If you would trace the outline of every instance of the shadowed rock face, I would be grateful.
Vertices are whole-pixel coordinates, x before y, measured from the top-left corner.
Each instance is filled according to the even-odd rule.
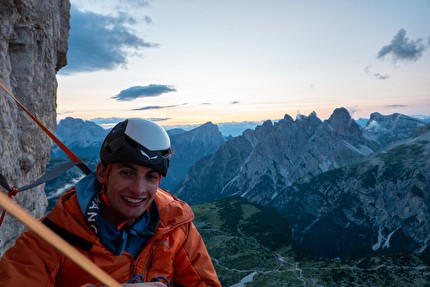
[[[69,0],[23,0],[19,1],[5,0],[0,2],[0,81],[20,102],[50,130],[55,132],[56,126],[56,92],[57,88],[56,73],[59,69],[66,65],[67,43],[69,32],[70,4]],[[52,142],[21,108],[2,90],[0,96],[0,173],[6,177],[10,185],[21,186],[27,185],[42,175],[49,161]],[[39,218],[45,213],[46,203],[43,185],[16,195],[14,200],[35,217]],[[7,214],[0,231],[0,256],[11,246],[25,228]]]
[[[181,198],[192,204],[205,202],[226,197],[233,194],[240,194],[253,202],[267,204],[283,189],[295,182],[307,182],[316,175],[329,170],[357,162],[372,152],[371,143],[362,136],[362,129],[350,116],[346,109],[341,108],[335,110],[329,120],[322,122],[313,112],[309,116],[299,115],[295,121],[288,115],[274,125],[271,121],[267,121],[253,131],[249,130],[245,131],[242,136],[233,139],[221,146],[212,157],[203,159],[190,169],[183,182],[178,185],[174,193]],[[195,190],[205,191],[196,194]]]
[[[399,115],[371,118],[373,128],[378,125],[379,130],[371,129],[365,130],[352,119],[345,108],[335,110],[330,118],[322,123],[313,112],[308,116],[299,115],[295,121],[287,115],[277,123],[267,121],[253,131],[249,129],[240,136],[226,142],[213,154],[202,158],[189,169],[184,179],[175,189],[174,194],[189,203],[196,204],[214,201],[233,195],[239,195],[254,203],[273,206],[288,218],[295,239],[321,257],[333,258],[350,255],[357,251],[357,246],[365,246],[371,252],[424,252],[430,248],[428,233],[430,219],[429,214],[429,162],[430,135],[424,123]]]

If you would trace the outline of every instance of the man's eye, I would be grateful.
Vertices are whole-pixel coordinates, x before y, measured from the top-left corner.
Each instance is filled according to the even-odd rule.
[[[120,173],[125,176],[128,176],[132,174],[128,171],[121,171]]]
[[[158,180],[158,175],[148,175],[149,180],[150,179],[154,179]]]

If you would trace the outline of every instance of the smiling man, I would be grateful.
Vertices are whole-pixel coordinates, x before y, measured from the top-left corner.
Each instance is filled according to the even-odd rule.
[[[132,283],[137,276],[142,281],[147,282],[154,278],[162,278],[174,286],[221,286],[203,241],[192,221],[194,216],[189,206],[159,187],[161,177],[166,176],[172,154],[168,135],[158,124],[140,119],[129,119],[115,126],[107,136],[101,148],[100,155],[101,161],[94,172],[77,183],[76,187],[62,195],[53,209],[43,220],[45,224],[73,245],[81,252],[120,283]],[[75,286],[102,285],[30,230],[23,233],[14,246],[5,253],[0,262],[0,286]]]

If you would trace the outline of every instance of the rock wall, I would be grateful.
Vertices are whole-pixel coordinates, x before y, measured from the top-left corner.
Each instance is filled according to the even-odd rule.
[[[0,0],[0,79],[1,83],[34,115],[49,129],[54,132],[56,128],[56,93],[57,87],[56,72],[67,64],[67,43],[69,32],[70,6],[69,0]],[[49,161],[53,142],[13,100],[10,96],[1,89],[0,94],[0,173],[6,177],[10,185],[20,187],[31,183],[43,174]],[[33,189],[24,191],[15,196],[14,200],[38,219],[44,215],[47,204],[43,185]],[[10,247],[14,245],[15,239],[27,228],[7,214],[0,230],[0,256]]]

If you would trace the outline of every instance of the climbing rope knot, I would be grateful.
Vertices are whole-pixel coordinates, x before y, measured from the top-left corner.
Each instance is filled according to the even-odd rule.
[[[19,191],[18,188],[14,187],[12,187],[12,190],[8,192],[8,196],[10,197],[15,196],[18,192]]]

